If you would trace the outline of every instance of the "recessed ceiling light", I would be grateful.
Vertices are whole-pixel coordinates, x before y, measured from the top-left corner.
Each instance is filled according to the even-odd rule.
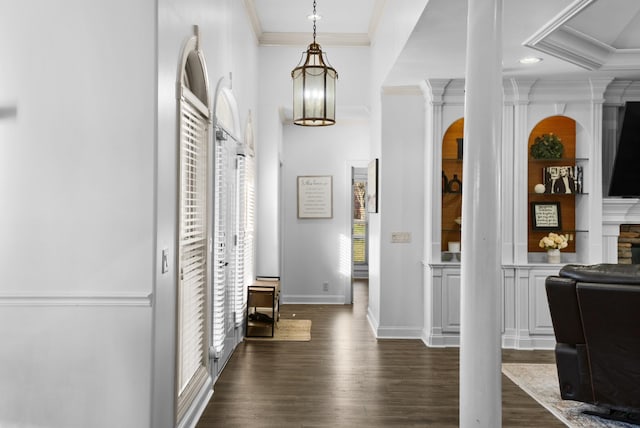
[[[522,64],[533,64],[538,63],[542,61],[542,58],[536,57],[524,57],[526,58],[522,58],[518,61]]]
[[[308,21],[309,20],[321,20],[322,18],[322,16],[318,14],[311,14],[307,16]]]

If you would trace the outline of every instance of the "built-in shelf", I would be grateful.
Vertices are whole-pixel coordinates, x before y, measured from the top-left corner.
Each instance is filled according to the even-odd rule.
[[[441,142],[442,148],[442,186],[441,211],[442,217],[440,226],[441,230],[441,249],[447,251],[449,242],[461,242],[461,227],[456,223],[456,219],[460,218],[462,214],[462,193],[464,189],[463,164],[463,154],[462,145],[463,141],[464,119],[460,118],[452,123],[444,134]],[[441,253],[441,262],[448,262],[452,261],[458,263],[460,258],[451,253],[445,251]]]
[[[586,162],[589,160],[586,158],[579,157],[577,158],[569,158],[547,159],[540,159],[530,158],[529,161],[531,163],[539,163],[544,165],[551,164],[559,164],[557,165],[566,164],[571,164],[574,162]]]
[[[588,196],[589,194],[588,192],[574,193],[545,193],[529,192],[530,197],[531,196],[544,197],[561,197],[582,196]]]

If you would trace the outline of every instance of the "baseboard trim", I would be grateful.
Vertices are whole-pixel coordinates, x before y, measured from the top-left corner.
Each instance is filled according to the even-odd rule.
[[[207,380],[198,393],[193,402],[178,425],[176,426],[179,428],[195,428],[198,422],[205,410],[213,394],[213,383],[211,377],[207,375]]]
[[[366,317],[370,327],[373,334],[377,339],[377,333],[379,324],[378,321],[371,311],[371,307],[367,307],[367,315]]]
[[[148,307],[152,306],[152,293],[57,293],[53,294],[37,293],[4,293],[0,295],[0,306],[125,306]]]
[[[340,305],[344,304],[344,295],[329,295],[331,296],[323,295],[284,295],[284,293],[281,297],[281,304],[331,304]]]
[[[382,339],[421,339],[422,333],[422,329],[418,327],[411,327],[407,326],[403,327],[381,327],[379,326],[377,330],[377,338]]]
[[[556,342],[555,337],[527,337],[525,338],[517,338],[514,344],[513,349],[524,350],[551,350],[555,349]]]
[[[460,347],[460,339],[458,334],[427,334],[425,331],[421,337],[426,346],[434,348],[456,347]]]
[[[501,345],[503,349],[532,350],[554,350],[556,342],[554,337],[528,337],[524,338],[520,337],[502,335]],[[460,338],[458,334],[431,334],[423,330],[420,339],[424,342],[426,346],[435,348],[456,347],[460,347]]]

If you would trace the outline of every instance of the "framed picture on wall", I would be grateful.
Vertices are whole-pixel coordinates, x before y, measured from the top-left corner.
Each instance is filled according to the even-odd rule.
[[[531,208],[532,230],[561,230],[560,202],[531,202]]]
[[[332,176],[297,176],[297,214],[298,218],[318,219],[327,219],[332,218],[333,213],[332,198]]]
[[[367,191],[367,200],[366,198],[367,211],[370,213],[378,213],[378,159],[376,158],[369,162],[368,168]]]

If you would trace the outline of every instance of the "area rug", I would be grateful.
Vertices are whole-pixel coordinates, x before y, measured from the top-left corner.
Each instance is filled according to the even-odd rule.
[[[275,332],[273,337],[246,337],[245,340],[252,341],[311,341],[311,320],[297,319],[280,319],[276,324]]]
[[[567,426],[573,428],[637,428],[637,425],[607,420],[594,416],[582,414],[584,410],[599,411],[597,407],[583,403],[561,399],[558,384],[557,370],[555,364],[510,364],[504,363],[502,367],[502,373],[549,411]]]

